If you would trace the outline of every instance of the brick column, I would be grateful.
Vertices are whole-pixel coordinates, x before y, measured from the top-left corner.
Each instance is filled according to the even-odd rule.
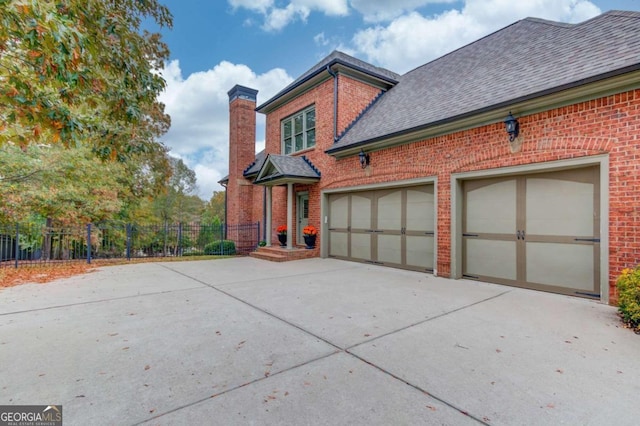
[[[228,224],[243,224],[252,222],[252,212],[253,194],[252,183],[243,176],[244,170],[255,160],[256,106],[256,99],[258,91],[237,84],[229,92],[229,179],[227,187],[227,218]]]

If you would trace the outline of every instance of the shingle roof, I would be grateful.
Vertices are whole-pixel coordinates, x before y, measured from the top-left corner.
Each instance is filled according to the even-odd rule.
[[[259,111],[313,77],[318,74],[325,71],[327,66],[331,66],[337,63],[353,68],[395,84],[401,76],[387,69],[375,66],[339,51],[335,50],[332,53],[313,66],[294,81],[274,96],[256,108]]]
[[[257,178],[253,183],[261,183],[278,180],[286,179],[318,180],[321,176],[319,170],[304,156],[292,156],[269,154],[266,158],[260,171]]]
[[[267,155],[264,149],[258,153],[255,158],[254,162],[249,165],[244,171],[243,173],[244,177],[253,175],[258,173],[263,165]]]
[[[328,152],[330,153],[383,138],[388,135],[400,134],[495,107],[507,105],[523,99],[597,79],[602,76],[640,69],[640,12],[611,11],[579,24],[565,24],[532,18],[524,19],[403,75],[397,84],[383,95]]]

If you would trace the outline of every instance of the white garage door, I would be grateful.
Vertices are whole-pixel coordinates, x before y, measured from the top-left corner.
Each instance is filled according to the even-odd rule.
[[[384,265],[407,269],[432,272],[434,259],[434,196],[433,185],[335,194],[329,195],[329,256],[344,259]]]
[[[600,250],[599,219],[599,167],[590,167],[556,172],[468,181],[464,182],[463,273],[465,277],[486,281],[587,297],[599,297],[600,286],[599,279]]]

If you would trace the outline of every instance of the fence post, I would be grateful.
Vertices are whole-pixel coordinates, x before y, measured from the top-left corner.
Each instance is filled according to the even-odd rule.
[[[131,224],[126,224],[126,257],[128,261],[131,260],[131,241],[132,237],[131,232]]]
[[[90,264],[91,264],[91,223],[87,224],[87,263]]]
[[[261,237],[260,230],[260,221],[258,221],[257,224],[257,244],[256,249],[259,245],[261,240],[260,235]]]
[[[14,244],[15,248],[14,250],[15,254],[15,268],[17,269],[19,266],[19,225],[20,224],[16,223],[16,236]]]
[[[221,234],[220,245],[221,243],[220,251],[221,255],[224,255],[224,241],[226,240],[227,234],[227,228],[225,223],[221,223],[220,236]]]
[[[176,256],[182,256],[182,222],[179,222],[178,227],[178,244]]]

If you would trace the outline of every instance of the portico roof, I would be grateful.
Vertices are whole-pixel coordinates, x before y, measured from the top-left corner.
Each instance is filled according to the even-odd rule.
[[[290,183],[314,183],[320,180],[321,174],[319,170],[304,156],[290,156],[269,154],[266,158],[254,182],[256,184],[266,186],[275,186],[284,185]]]

